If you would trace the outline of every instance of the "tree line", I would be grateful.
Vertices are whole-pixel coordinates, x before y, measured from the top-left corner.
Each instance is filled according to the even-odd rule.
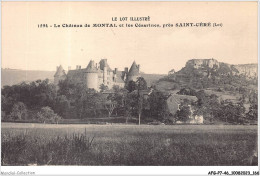
[[[235,103],[227,100],[221,102],[215,94],[207,95],[204,90],[197,91],[191,88],[183,88],[177,94],[196,96],[198,100],[194,103],[189,100],[182,101],[176,114],[171,114],[167,107],[167,100],[170,95],[153,88],[148,88],[144,78],[140,77],[135,81],[129,81],[123,89],[115,85],[110,91],[107,86],[103,84],[100,87],[100,93],[93,89],[88,89],[85,84],[76,84],[67,79],[59,82],[58,88],[47,80],[38,80],[33,82],[10,86],[4,86],[2,89],[1,102],[2,120],[35,120],[44,123],[57,123],[62,119],[77,119],[100,118],[115,116],[116,117],[124,117],[127,123],[131,118],[136,118],[139,123],[153,121],[153,120],[171,124],[177,121],[188,121],[191,114],[189,106],[193,106],[193,115],[201,115],[206,119],[210,121],[218,120],[228,122],[242,123],[248,120],[257,120],[257,111],[258,107],[257,92],[252,91],[246,96],[242,96],[239,101]],[[247,113],[244,106],[246,97],[250,104],[249,110]]]
[[[145,94],[149,91],[145,80],[141,76],[135,81],[129,81],[123,89],[118,86],[113,86],[112,90],[109,90],[103,83],[100,87],[100,93],[93,89],[88,89],[85,84],[80,83],[76,84],[68,79],[59,82],[58,88],[47,79],[45,80],[39,80],[28,83],[24,82],[18,85],[8,86],[4,86],[2,89],[2,100],[1,98],[2,106],[2,120],[35,120],[46,123],[58,123],[61,118],[68,119],[77,119],[96,118],[116,116],[121,116],[126,118],[126,122],[132,117],[139,117],[139,124],[142,116],[150,116],[159,119],[162,111],[165,110],[165,101],[166,97],[164,94],[154,91],[149,98],[144,98]],[[149,107],[153,109],[151,112],[148,111]],[[158,100],[162,102],[158,105]]]

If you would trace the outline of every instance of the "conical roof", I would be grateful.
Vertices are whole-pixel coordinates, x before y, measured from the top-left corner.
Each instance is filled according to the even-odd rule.
[[[66,75],[65,71],[61,65],[57,68],[57,70],[54,76],[55,77],[59,77],[65,75]]]
[[[134,61],[129,71],[128,75],[133,76],[138,76],[139,74],[139,69],[135,61]]]
[[[86,72],[89,73],[97,73],[98,71],[98,69],[97,69],[93,60],[90,60],[90,61],[86,69]]]

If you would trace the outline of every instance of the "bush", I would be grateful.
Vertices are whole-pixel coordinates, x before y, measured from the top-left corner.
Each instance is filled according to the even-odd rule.
[[[55,123],[59,124],[58,123],[61,119],[61,117],[55,113],[54,112],[50,107],[45,107],[41,108],[41,111],[37,113],[37,117],[38,121],[39,121],[43,123]]]

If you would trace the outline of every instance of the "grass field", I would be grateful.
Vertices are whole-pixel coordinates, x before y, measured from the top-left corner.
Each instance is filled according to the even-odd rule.
[[[2,132],[1,136],[2,142],[2,156],[1,161],[2,165],[128,165],[134,166],[138,165],[147,166],[151,165],[188,166],[205,165],[203,166],[220,165],[252,165],[251,161],[257,147],[257,126],[248,126],[226,125],[219,126],[215,125],[185,125],[159,126],[143,125],[139,126],[135,125],[70,125],[40,124],[2,123]]]

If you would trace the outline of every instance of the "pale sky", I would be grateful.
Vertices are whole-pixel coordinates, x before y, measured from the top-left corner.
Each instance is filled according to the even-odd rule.
[[[178,70],[185,66],[186,61],[190,59],[201,59],[214,58],[221,62],[236,64],[257,63],[257,2],[2,2],[2,68],[24,69],[31,70],[55,70],[57,65],[62,65],[66,71],[69,65],[74,70],[77,64],[84,68],[92,58],[96,62],[103,58],[107,58],[109,64],[112,69],[116,67],[123,71],[124,66],[130,67],[134,60],[141,65],[141,71],[147,73],[160,73],[165,74],[172,69]],[[111,17],[145,17],[150,16],[150,22],[137,22],[138,23],[165,24],[170,23],[174,25],[173,28],[71,28],[38,28],[38,24],[75,24],[114,23]],[[224,27],[184,27],[180,28],[174,27],[176,23],[199,23],[201,22],[222,23]],[[136,22],[122,22],[118,21],[117,24],[135,24]]]

